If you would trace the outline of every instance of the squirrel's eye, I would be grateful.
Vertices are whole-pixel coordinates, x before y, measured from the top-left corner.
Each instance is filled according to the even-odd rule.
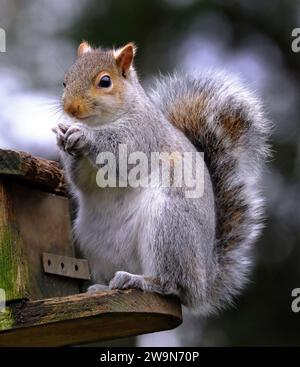
[[[100,80],[99,83],[99,87],[106,88],[110,87],[111,85],[111,79],[108,75],[104,75]]]
[[[63,83],[63,87],[65,88],[66,87],[66,83],[64,81]]]

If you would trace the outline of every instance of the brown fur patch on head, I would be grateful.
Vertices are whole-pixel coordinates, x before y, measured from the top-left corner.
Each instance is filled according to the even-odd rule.
[[[102,70],[94,79],[88,94],[94,98],[95,98],[107,95],[115,96],[119,101],[123,101],[124,88],[124,84],[122,78],[119,73],[116,69],[112,67],[112,68],[106,70]],[[99,87],[99,85],[100,81],[103,76],[109,76],[111,80],[111,86],[108,88],[103,88]]]
[[[122,103],[125,89],[124,77],[116,62],[113,49],[107,51],[100,49],[85,51],[81,55],[69,69],[65,76],[65,82],[66,86],[63,97],[64,109],[70,115],[80,118],[83,113],[79,113],[79,110],[92,114],[98,109],[102,109],[103,114],[113,109],[118,108],[118,104]],[[102,75],[107,75],[111,78],[112,86],[107,88],[99,87],[99,81]],[[81,48],[86,49],[87,45],[81,46]]]

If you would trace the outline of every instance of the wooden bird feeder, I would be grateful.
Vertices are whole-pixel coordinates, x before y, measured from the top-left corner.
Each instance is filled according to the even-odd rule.
[[[57,162],[34,157],[26,153],[6,150],[0,150],[0,346],[58,346],[79,344],[136,335],[174,328],[181,323],[181,307],[178,299],[134,290],[101,292],[92,294],[80,293],[82,281],[89,278],[87,260],[77,259],[71,236],[71,225],[68,194],[62,171]]]

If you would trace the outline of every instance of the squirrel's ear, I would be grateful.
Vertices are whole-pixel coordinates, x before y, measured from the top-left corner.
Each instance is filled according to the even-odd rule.
[[[114,55],[117,65],[121,68],[123,76],[127,77],[126,76],[126,75],[129,69],[133,62],[134,57],[136,52],[136,48],[135,44],[131,42],[126,45],[120,49],[114,50]]]
[[[88,52],[91,52],[92,51],[92,47],[87,43],[89,42],[84,41],[79,45],[77,53],[78,57],[79,57],[84,54]]]

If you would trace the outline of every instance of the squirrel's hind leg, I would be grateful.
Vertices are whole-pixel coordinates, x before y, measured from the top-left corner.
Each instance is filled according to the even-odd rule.
[[[141,275],[132,274],[124,271],[117,271],[109,284],[109,289],[127,289],[132,288],[150,292],[154,292],[162,294],[177,294],[172,290],[168,289],[162,285],[161,280],[158,278],[153,277],[149,277]]]

